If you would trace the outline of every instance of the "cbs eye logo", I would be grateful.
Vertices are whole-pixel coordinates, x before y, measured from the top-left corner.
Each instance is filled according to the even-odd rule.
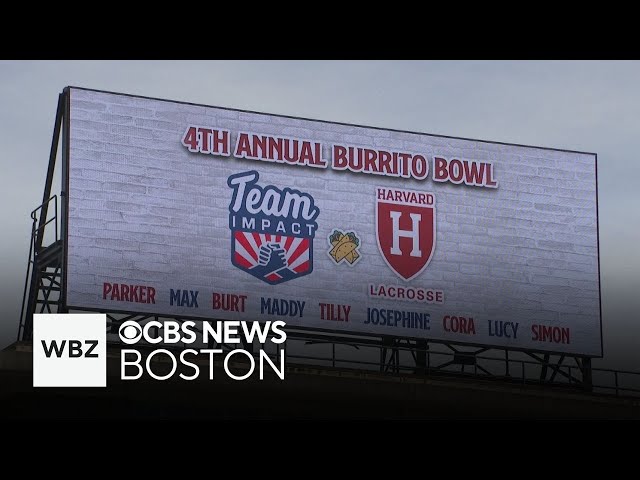
[[[143,335],[143,332],[141,327],[136,321],[130,320],[125,322],[120,326],[119,331],[119,335],[122,342],[128,345],[131,345],[136,343],[140,340]]]

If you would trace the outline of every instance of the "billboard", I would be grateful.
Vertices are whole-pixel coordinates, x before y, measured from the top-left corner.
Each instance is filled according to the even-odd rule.
[[[208,319],[285,320],[288,325],[321,330],[393,336],[593,356],[602,356],[597,215],[596,155],[327,122],[154,99],[70,87],[67,124],[68,196],[66,274],[66,301],[69,308],[147,313]]]

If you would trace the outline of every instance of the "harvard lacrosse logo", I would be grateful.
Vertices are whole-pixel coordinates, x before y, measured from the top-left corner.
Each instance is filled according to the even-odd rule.
[[[256,184],[260,176],[257,171],[250,171],[229,176],[227,183],[234,191],[230,205],[229,225],[231,230],[231,260],[233,265],[267,283],[275,285],[311,273],[313,268],[313,240],[317,226],[315,219],[320,215],[311,195],[289,188],[280,189],[271,185],[263,187]]]
[[[416,191],[392,188],[378,187],[376,203],[376,233],[378,246],[387,264],[398,276],[407,281],[411,280],[423,271],[431,260],[435,247],[435,199],[433,194]]]

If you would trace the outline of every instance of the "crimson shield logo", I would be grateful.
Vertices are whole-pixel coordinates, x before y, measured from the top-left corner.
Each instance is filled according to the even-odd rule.
[[[423,271],[429,263],[435,250],[435,196],[430,193],[401,189],[377,187],[376,213],[376,231],[378,247],[389,267],[400,277],[406,281],[413,279]]]

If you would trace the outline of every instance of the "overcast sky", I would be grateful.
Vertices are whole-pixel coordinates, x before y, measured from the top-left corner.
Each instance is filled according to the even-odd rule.
[[[593,364],[640,370],[640,280],[637,273],[640,269],[640,190],[637,185],[640,172],[638,153],[640,137],[640,63],[636,62],[281,62],[93,62],[78,61],[72,62],[0,62],[0,147],[3,187],[0,191],[2,226],[0,348],[15,341],[28,252],[30,228],[29,212],[41,202],[58,92],[69,85],[228,107],[421,132],[594,152],[598,154],[599,180],[601,267],[605,360]]]

